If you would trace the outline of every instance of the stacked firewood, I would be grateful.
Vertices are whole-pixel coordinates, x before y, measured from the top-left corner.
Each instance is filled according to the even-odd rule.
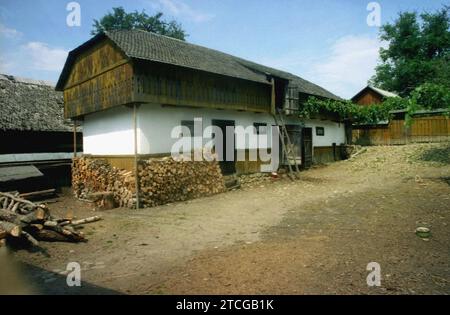
[[[152,159],[140,161],[138,168],[140,195],[140,200],[143,205],[149,207],[177,201],[182,201],[199,197],[211,195],[225,191],[224,180],[219,166],[217,162],[176,160],[171,157]]]
[[[139,192],[140,206],[145,207],[150,207],[167,203],[186,200],[199,197],[206,196],[225,191],[224,179],[217,161],[190,161],[168,157],[140,160],[138,166]],[[88,157],[81,157],[73,159],[72,174],[72,183],[75,196],[82,199],[90,200],[92,193],[100,192],[104,194],[111,191],[115,202],[118,206],[131,208],[135,206],[136,201],[134,172],[122,170],[111,166],[107,161]]]
[[[101,218],[97,216],[79,220],[75,220],[71,218],[58,218],[51,216],[47,205],[43,204],[38,204],[22,198],[17,193],[15,194],[0,192],[0,241],[9,237],[13,239],[24,239],[34,245],[39,245],[39,240],[46,241],[60,241],[75,242],[86,241],[84,234],[76,229],[82,224],[96,221]]]
[[[72,186],[74,193],[77,198],[89,200],[92,193],[103,192],[112,192],[114,201],[119,207],[134,207],[136,202],[135,187],[135,180],[133,172],[119,169],[112,166],[105,160],[86,157],[73,158],[72,167]]]

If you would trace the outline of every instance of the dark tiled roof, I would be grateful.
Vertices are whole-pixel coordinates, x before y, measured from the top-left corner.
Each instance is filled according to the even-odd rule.
[[[264,83],[269,83],[267,79],[267,75],[273,76],[288,80],[292,86],[298,87],[300,92],[335,99],[339,99],[339,97],[320,87],[293,74],[268,67],[249,61],[218,51],[165,36],[140,30],[118,30],[106,32],[95,37],[70,53],[67,61],[57,85],[57,89],[62,89],[71,64],[75,59],[75,55],[80,51],[105,36],[114,42],[128,57],[138,59],[170,64],[237,78]]]
[[[133,31],[118,31],[106,32],[106,34],[128,57],[159,62],[186,67],[209,72],[260,82],[268,83],[265,76],[255,72],[242,65],[237,58],[227,54],[183,41],[143,31],[135,30]]]
[[[71,123],[63,118],[63,96],[61,92],[55,91],[53,86],[46,82],[20,78],[8,75],[0,74],[0,130],[60,131],[71,131]]]

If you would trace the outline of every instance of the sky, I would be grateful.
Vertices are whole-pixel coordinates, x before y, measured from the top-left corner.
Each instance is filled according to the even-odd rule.
[[[73,1],[63,0],[0,0],[0,73],[53,82],[57,81],[68,53],[91,37],[93,19],[98,19],[114,7],[123,6],[127,11],[144,10],[149,14],[161,11],[166,19],[176,19],[188,33],[187,41],[292,73],[319,85],[344,98],[350,98],[366,85],[378,61],[378,49],[387,45],[379,41],[379,26],[367,22],[368,15],[376,12],[367,0],[202,0],[78,0],[80,11],[80,26],[69,26],[67,22],[68,11],[66,6]],[[378,0],[381,24],[391,22],[403,11],[431,12],[439,9],[445,4],[450,5],[450,0]]]

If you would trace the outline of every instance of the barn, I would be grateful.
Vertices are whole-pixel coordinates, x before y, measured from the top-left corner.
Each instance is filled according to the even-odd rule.
[[[313,158],[336,157],[336,146],[345,143],[345,127],[339,117],[330,117],[325,114],[308,120],[303,119],[296,114],[297,107],[309,96],[334,99],[340,99],[326,90],[295,75],[258,64],[217,51],[164,36],[139,30],[118,30],[99,34],[70,52],[55,89],[64,92],[65,117],[83,124],[84,153],[95,157],[104,158],[117,167],[132,169],[134,155],[141,157],[168,155],[175,140],[170,137],[173,126],[182,125],[191,129],[195,118],[201,118],[203,127],[214,125],[224,128],[229,125],[256,126],[276,124],[273,115],[278,109],[284,112],[286,125],[299,156],[303,154],[303,159],[299,159],[304,166],[311,163]],[[254,163],[232,161],[222,163],[222,170],[226,173],[246,173],[258,171],[258,160]],[[250,151],[257,148],[252,143],[236,144],[235,151]]]
[[[22,192],[42,188],[57,188],[65,185],[70,186],[70,165],[74,150],[74,135],[72,121],[63,118],[63,94],[55,91],[53,86],[47,82],[27,79],[9,75],[0,74],[0,191],[17,189]],[[75,132],[78,153],[82,152],[82,138],[80,129]]]
[[[354,96],[353,96],[351,100],[356,104],[358,104],[364,106],[369,106],[369,105],[382,103],[386,98],[393,97],[398,97],[398,95],[392,92],[391,92],[378,88],[369,85],[365,87]]]

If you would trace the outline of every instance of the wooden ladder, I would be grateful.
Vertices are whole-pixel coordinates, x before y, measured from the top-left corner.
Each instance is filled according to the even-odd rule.
[[[289,175],[291,179],[298,178],[299,170],[297,163],[297,158],[293,149],[292,143],[289,136],[283,117],[283,113],[281,109],[276,109],[276,113],[273,115],[275,122],[279,128],[279,136],[281,141],[282,147],[286,157],[289,170]],[[294,171],[291,162],[292,160],[294,164],[295,172]],[[286,143],[285,141],[286,138]]]

